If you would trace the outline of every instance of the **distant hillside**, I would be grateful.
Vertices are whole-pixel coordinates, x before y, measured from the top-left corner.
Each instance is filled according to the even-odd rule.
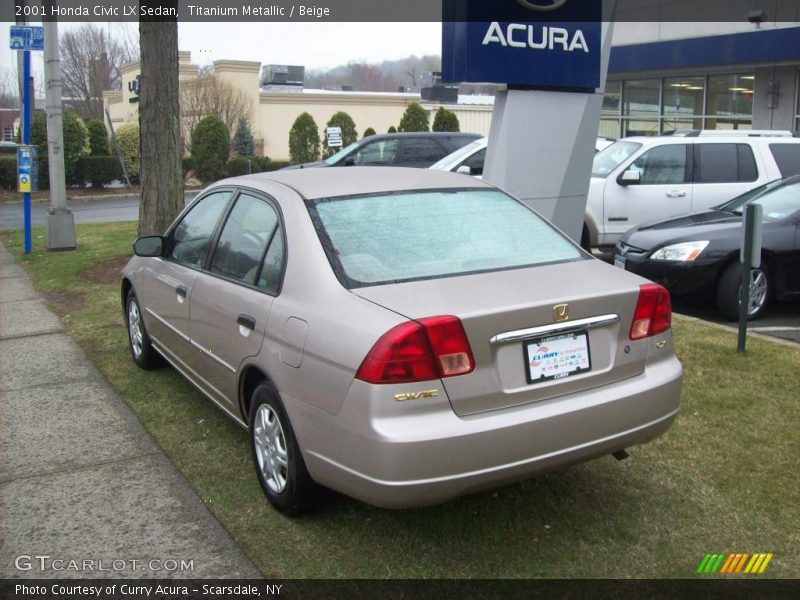
[[[406,58],[379,63],[353,62],[326,70],[310,70],[306,72],[305,88],[320,88],[344,86],[350,86],[356,91],[373,91],[396,92],[401,87],[417,89],[431,85],[430,73],[441,69],[441,58],[436,55],[427,55],[419,57],[413,55]]]

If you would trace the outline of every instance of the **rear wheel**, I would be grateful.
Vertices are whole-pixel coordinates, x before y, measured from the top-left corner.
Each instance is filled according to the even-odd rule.
[[[153,347],[146,330],[141,311],[135,292],[131,289],[128,293],[126,303],[126,323],[128,331],[129,346],[133,360],[142,369],[149,370],[157,368],[163,365],[163,359]]]
[[[258,477],[263,491],[270,503],[278,510],[288,516],[298,516],[307,512],[314,508],[319,498],[319,488],[308,473],[299,448],[290,422],[275,387],[269,383],[262,383],[254,390],[251,400],[249,419],[249,427],[252,451]]]
[[[726,268],[720,279],[717,291],[717,307],[721,315],[725,318],[732,321],[739,320],[739,297],[741,285],[741,272],[742,267],[738,262],[734,262]],[[769,276],[765,266],[762,262],[761,268],[752,269],[750,277],[750,292],[748,300],[747,314],[748,320],[753,320],[758,318],[762,315],[768,304],[770,290],[769,283]]]

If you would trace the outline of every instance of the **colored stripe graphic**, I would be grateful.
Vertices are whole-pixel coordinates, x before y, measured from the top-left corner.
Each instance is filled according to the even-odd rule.
[[[759,574],[763,573],[774,555],[773,553],[759,553],[751,554],[746,552],[744,553],[706,553],[703,558],[696,571],[699,574]]]

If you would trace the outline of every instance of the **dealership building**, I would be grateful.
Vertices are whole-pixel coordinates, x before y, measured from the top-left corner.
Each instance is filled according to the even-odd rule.
[[[793,22],[768,21],[768,13],[750,23],[745,13],[739,22],[717,23],[664,23],[654,22],[616,23],[600,125],[598,135],[615,138],[633,135],[655,135],[693,129],[764,129],[799,130],[800,121],[800,15],[791,15]],[[231,83],[250,99],[252,126],[260,151],[276,159],[288,158],[288,133],[297,115],[309,111],[321,129],[335,112],[342,110],[351,115],[360,133],[370,126],[380,133],[397,124],[409,103],[421,100],[419,93],[384,93],[303,89],[303,85],[264,85],[263,72],[270,69],[256,62],[229,60],[214,61],[214,76]],[[463,130],[487,135],[491,124],[492,96],[459,95],[448,100],[421,101],[432,116],[441,105],[455,111]],[[104,92],[104,103],[115,125],[138,120],[135,83],[140,68],[137,62],[124,68],[122,90]],[[188,52],[180,52],[180,85],[193,85],[199,73]]]

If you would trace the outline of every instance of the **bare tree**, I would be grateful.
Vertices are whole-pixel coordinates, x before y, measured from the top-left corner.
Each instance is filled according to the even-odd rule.
[[[241,119],[249,120],[252,110],[251,102],[246,94],[227,81],[221,80],[212,75],[199,77],[195,80],[182,82],[181,91],[181,118],[183,130],[183,137],[186,144],[191,138],[191,134],[198,122],[207,116],[216,116],[224,122],[231,137]]]
[[[121,85],[121,67],[137,58],[138,49],[128,42],[124,44],[113,38],[102,28],[92,23],[85,23],[76,29],[62,34],[60,43],[63,85],[65,93],[76,99],[75,107],[83,118],[102,118],[102,94],[103,90],[119,89]]]
[[[160,21],[140,20],[141,72],[142,77],[139,101],[140,131],[140,178],[141,188],[138,231],[140,235],[162,234],[177,215],[184,202],[180,130],[177,20],[159,17]],[[162,6],[177,8],[178,0],[162,0]]]
[[[3,68],[0,72],[0,108],[19,108],[20,104],[18,93],[18,78],[16,72],[10,68]]]

